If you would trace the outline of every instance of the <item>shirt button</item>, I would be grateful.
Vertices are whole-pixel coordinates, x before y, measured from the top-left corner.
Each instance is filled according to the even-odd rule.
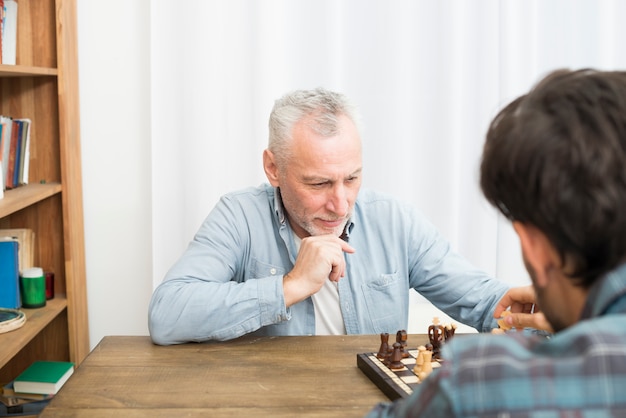
[[[271,275],[275,275],[276,274],[276,270],[275,268],[271,268],[270,271]]]

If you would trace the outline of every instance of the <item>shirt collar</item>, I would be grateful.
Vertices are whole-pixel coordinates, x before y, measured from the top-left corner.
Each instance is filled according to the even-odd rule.
[[[277,217],[280,224],[284,224],[286,222],[286,218],[284,208],[282,201],[281,193],[279,188],[275,187],[274,190],[274,203],[275,213]]]
[[[609,273],[592,285],[588,294],[586,303],[580,319],[586,319],[603,315],[612,309],[610,308],[620,299],[626,296],[626,264],[622,264],[617,268]]]
[[[281,194],[280,192],[280,188],[275,187],[274,200],[275,213],[280,224],[286,224],[286,216]],[[343,232],[340,238],[347,242],[349,242],[350,234],[354,226],[353,216],[349,219]]]

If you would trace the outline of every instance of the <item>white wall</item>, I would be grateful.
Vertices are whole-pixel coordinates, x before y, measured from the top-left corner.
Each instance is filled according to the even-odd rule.
[[[156,167],[153,178],[151,160],[159,158],[159,150],[151,147],[151,118],[167,117],[168,104],[151,110],[151,85],[172,90],[168,92],[158,91],[159,95],[176,96],[176,82],[168,82],[168,74],[150,72],[151,61],[150,48],[155,44],[177,51],[175,45],[167,45],[160,29],[150,27],[150,20],[157,20],[151,10],[151,0],[133,0],[121,2],[104,2],[78,0],[79,84],[81,104],[81,122],[87,279],[90,331],[90,344],[92,348],[106,335],[147,335],[147,310],[154,283],[160,281],[162,274],[153,272],[154,264],[165,270],[178,255],[173,254],[153,260],[152,241],[174,240],[186,242],[192,238],[178,228],[168,228],[168,218],[153,217],[151,188],[167,189],[172,201],[169,205],[168,216],[181,215],[182,206],[175,203],[181,190],[176,184],[169,184],[165,168]],[[416,331],[424,328],[420,321],[426,321],[434,315],[444,316],[429,305],[421,304],[419,316],[413,308],[410,321]],[[257,171],[261,172],[260,156],[263,146],[248,155],[250,165],[258,163]],[[153,236],[156,230],[151,225],[156,222],[165,226],[160,236]],[[178,103],[169,103],[172,112],[180,111]],[[421,301],[417,294],[412,294],[413,303]],[[256,184],[245,180],[241,185]],[[283,90],[271,92],[274,97]],[[175,146],[167,152],[178,152]],[[265,126],[265,119],[256,124]]]
[[[260,29],[270,34],[292,33],[304,25],[298,36],[314,33],[326,15],[319,7],[345,6],[344,15],[328,13],[332,17],[359,22],[368,4],[385,10],[386,4],[406,6],[420,24],[398,26],[392,13],[381,13],[381,22],[407,34],[389,45],[396,49],[411,48],[413,39],[422,39],[425,59],[420,55],[406,67],[367,53],[372,45],[385,51],[383,26],[371,24],[359,32],[343,34],[350,39],[364,32],[346,51],[332,49],[328,54],[348,57],[338,62],[346,75],[347,92],[363,109],[372,147],[364,155],[366,167],[389,167],[388,175],[370,177],[368,185],[398,194],[407,193],[397,178],[408,178],[420,183],[409,191],[437,226],[479,267],[498,264],[498,277],[516,277],[521,269],[517,249],[492,248],[486,259],[473,243],[486,233],[476,213],[465,214],[472,222],[445,222],[453,207],[465,208],[467,190],[461,189],[444,203],[437,194],[444,177],[458,170],[473,173],[478,151],[471,148],[472,157],[450,162],[444,152],[437,155],[446,168],[437,175],[408,175],[404,172],[415,165],[413,155],[403,147],[388,146],[390,139],[406,132],[419,132],[423,141],[414,144],[414,154],[429,161],[443,138],[468,136],[464,125],[449,120],[439,125],[427,122],[431,115],[468,108],[472,130],[482,130],[488,115],[496,112],[496,106],[477,106],[488,92],[472,96],[462,78],[447,79],[422,63],[430,59],[447,71],[449,66],[470,74],[480,88],[498,86],[502,97],[511,98],[527,90],[547,70],[558,67],[626,68],[626,57],[618,43],[626,35],[619,20],[626,11],[626,2],[581,0],[485,1],[470,5],[464,1],[436,1],[335,1],[189,0],[177,2],[158,0],[78,1],[78,29],[85,230],[91,346],[95,346],[104,335],[147,334],[147,309],[154,281],[160,281],[163,271],[178,255],[214,202],[214,195],[233,188],[233,182],[251,185],[254,174],[244,175],[232,163],[261,174],[261,141],[242,156],[232,136],[260,135],[272,102],[264,100],[266,92],[274,98],[293,82],[302,87],[315,87],[300,81],[321,78],[330,86],[337,85],[334,75],[317,68],[327,69],[326,50],[300,61],[292,56],[303,51],[301,45],[275,52],[276,60],[266,60],[281,39],[270,36],[262,45],[254,45]],[[174,181],[167,176],[168,160],[181,151],[174,141],[152,145],[153,137],[159,136],[162,118],[171,117],[173,111],[190,115],[193,123],[206,123],[215,142],[201,145],[220,149],[217,153],[196,153],[191,164],[183,159],[185,166],[211,167],[206,176],[190,185],[187,167],[176,171],[186,182]],[[177,91],[181,68],[163,68],[150,49],[173,51],[165,60],[181,67],[177,58],[206,55],[207,67],[185,66],[187,76],[202,72],[206,81],[198,87],[208,94]],[[166,33],[171,28],[173,12],[195,13],[196,9],[216,8],[207,19],[178,31],[193,42],[169,45]],[[432,79],[441,85],[440,94],[385,102],[378,99],[390,89],[400,91],[409,84],[426,83]],[[337,32],[323,32],[328,45],[338,49],[335,36],[343,33],[344,20],[330,22]],[[234,101],[251,87],[267,109],[259,112],[260,102]],[[424,33],[427,22],[436,17],[450,25]],[[401,119],[397,112],[414,100],[419,110]],[[233,50],[247,42],[259,56],[239,55]],[[374,81],[365,89],[354,83],[354,77],[366,74]],[[295,15],[316,12],[319,20],[289,19]],[[191,142],[206,142],[206,132],[181,139]],[[499,236],[510,236],[511,231],[506,223],[497,228]],[[284,70],[294,80],[269,79]],[[455,232],[458,223],[469,224],[463,235]],[[371,66],[381,60],[391,74]],[[465,45],[483,45],[475,55]],[[164,242],[177,251],[158,251]],[[249,23],[272,22],[270,29]],[[266,63],[251,73],[250,64]],[[464,39],[463,33],[486,40]],[[488,74],[509,74],[500,80]],[[414,330],[424,329],[411,318]],[[420,317],[428,320],[432,314],[421,312]],[[168,140],[180,141],[175,131]],[[150,161],[164,161],[153,168]],[[228,130],[236,126],[237,135]]]
[[[92,348],[106,335],[147,335],[147,309],[152,290],[151,251],[151,228],[150,61],[150,0],[108,1],[78,0],[78,44],[81,126],[87,279],[90,332],[90,344]]]

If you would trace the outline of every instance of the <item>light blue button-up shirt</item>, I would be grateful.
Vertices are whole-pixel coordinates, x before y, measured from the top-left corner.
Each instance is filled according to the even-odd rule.
[[[284,213],[279,192],[269,184],[224,195],[207,217],[182,257],[175,263],[153,294],[149,309],[149,331],[156,344],[173,344],[191,341],[228,340],[253,332],[259,335],[311,335],[315,333],[315,315],[311,297],[288,308],[285,304],[282,285],[283,275],[292,270],[297,254],[292,232]],[[337,285],[346,332],[350,334],[376,334],[407,329],[410,287],[414,289],[455,320],[482,331],[488,331],[497,325],[492,317],[495,306],[509,286],[488,276],[450,249],[450,245],[429,221],[411,206],[383,194],[362,189],[355,204],[353,215],[346,229],[346,237],[357,252],[345,255],[347,274]]]

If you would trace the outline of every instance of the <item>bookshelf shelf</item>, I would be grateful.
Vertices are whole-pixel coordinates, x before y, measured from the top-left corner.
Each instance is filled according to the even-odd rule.
[[[0,347],[2,347],[0,354],[0,367],[2,367],[10,361],[25,346],[41,333],[43,329],[62,313],[67,308],[67,301],[63,295],[57,295],[52,299],[47,301],[46,306],[38,309],[21,309],[25,313],[27,319],[23,326],[15,330],[0,334]]]
[[[33,264],[55,274],[55,298],[48,301],[45,307],[31,310],[23,309],[27,314],[27,321],[21,328],[0,335],[0,384],[8,383],[36,360],[72,361],[78,366],[89,352],[89,339],[85,266],[80,134],[76,21],[76,0],[18,0],[16,65],[0,65],[0,115],[16,118],[27,118],[31,120],[29,156],[29,184],[5,191],[0,203],[0,229],[27,228],[34,232]]]
[[[36,76],[55,76],[59,73],[56,68],[39,67],[32,66],[14,65],[6,65],[0,64],[0,77],[13,77]]]
[[[0,199],[0,219],[13,213],[30,206],[49,197],[61,192],[62,188],[60,183],[53,183],[51,184],[31,184],[19,187],[15,189],[5,191],[4,199]]]

